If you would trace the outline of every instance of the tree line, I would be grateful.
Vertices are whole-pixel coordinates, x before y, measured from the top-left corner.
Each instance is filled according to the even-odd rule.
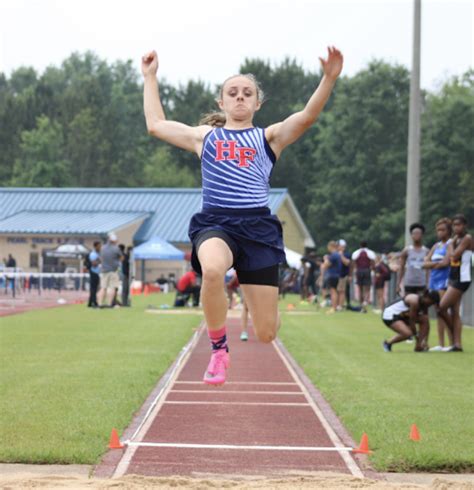
[[[30,67],[19,67],[8,77],[0,72],[0,180],[3,186],[51,187],[192,187],[201,185],[200,167],[197,157],[152,138],[147,134],[143,113],[142,79],[130,60],[107,63],[92,52],[71,54],[59,67],[49,66],[41,75]],[[409,88],[409,72],[405,67],[375,60],[354,76],[340,77],[326,108],[315,125],[296,143],[285,150],[276,164],[271,181],[272,187],[287,187],[321,251],[328,240],[344,237],[352,248],[365,238],[373,249],[387,251],[402,247],[404,234]],[[436,91],[423,93],[421,167],[421,218],[428,230],[428,239],[434,241],[434,222],[440,217],[462,212],[474,223],[474,142],[474,71],[449,79]],[[286,59],[276,66],[262,59],[245,59],[239,73],[254,73],[266,93],[266,101],[256,116],[254,124],[265,127],[302,108],[319,83],[322,74],[305,70],[296,60]],[[167,118],[195,126],[203,114],[215,108],[218,88],[198,79],[176,86],[160,79],[160,93]]]

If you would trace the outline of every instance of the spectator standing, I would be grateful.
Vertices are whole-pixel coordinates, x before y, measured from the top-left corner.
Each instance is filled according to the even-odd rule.
[[[436,222],[436,233],[439,241],[435,243],[430,251],[425,258],[424,268],[430,270],[429,290],[438,291],[441,300],[442,299],[448,287],[449,276],[450,272],[449,258],[447,254],[452,232],[452,221],[448,218],[442,218]],[[437,327],[439,344],[430,349],[430,351],[444,351],[449,348],[445,348],[445,332],[447,332],[450,341],[450,345],[454,345],[451,331],[447,326],[443,318],[437,314]]]
[[[88,307],[98,307],[97,296],[97,292],[99,287],[100,281],[100,257],[101,245],[102,245],[100,241],[95,241],[93,244],[93,250],[89,253],[88,260],[88,265],[90,281],[90,292],[89,296]]]
[[[326,313],[333,313],[336,311],[338,303],[338,294],[337,289],[342,263],[341,256],[338,251],[338,244],[334,241],[330,241],[328,244],[328,249],[329,255],[324,256],[324,262],[322,266],[322,272],[326,271],[327,283],[330,290],[331,302],[331,309]],[[323,272],[320,276],[324,276]]]
[[[462,328],[463,326],[460,315],[460,307],[463,294],[469,289],[472,281],[471,273],[472,263],[472,251],[474,248],[474,241],[472,237],[468,232],[467,221],[464,215],[460,214],[453,217],[452,224],[454,235],[452,240],[449,244],[447,254],[450,261],[450,271],[448,288],[440,303],[439,313],[445,321],[453,336],[453,344],[448,350],[448,352],[463,352],[462,343]],[[447,312],[451,309],[451,314]]]
[[[120,244],[119,247],[123,257],[121,264],[122,293],[122,306],[126,307],[130,306],[129,300],[130,278],[130,255],[132,247],[125,248],[125,244]]]
[[[338,252],[341,258],[341,264],[340,275],[337,287],[338,299],[337,310],[342,312],[344,305],[345,298],[348,306],[350,305],[350,296],[351,264],[351,254],[346,250],[347,244],[343,238],[338,241]]]
[[[161,291],[166,294],[167,293],[169,292],[169,283],[168,279],[165,278],[164,274],[161,274],[160,277],[156,281],[160,287]]]
[[[385,263],[381,255],[377,255],[376,260],[374,271],[374,284],[376,296],[376,303],[378,308],[382,311],[385,306],[385,286],[386,282],[390,280],[391,273],[389,267]]]
[[[363,240],[360,244],[360,248],[355,251],[352,255],[352,260],[355,266],[356,278],[356,283],[359,289],[359,300],[361,304],[361,311],[366,314],[367,310],[367,306],[370,300],[371,276],[371,271],[374,269],[376,256],[374,252],[367,247],[367,242]]]
[[[5,286],[6,286],[5,293],[7,293],[8,287],[8,283],[10,283],[12,289],[13,297],[15,297],[16,280],[15,275],[11,275],[13,276],[7,276]],[[7,268],[9,268],[13,269],[12,273],[14,274],[16,271],[16,265],[17,267],[16,259],[11,255],[13,254],[8,254],[8,259],[5,264]]]
[[[310,297],[314,298],[317,294],[316,284],[318,264],[317,263],[317,257],[315,252],[310,252],[307,257],[304,258],[305,262],[305,277],[304,281],[305,285],[306,299],[310,298]]]
[[[413,244],[403,249],[400,258],[400,268],[397,285],[397,292],[401,291],[402,281],[404,286],[404,295],[412,293],[422,293],[426,288],[428,281],[429,271],[423,268],[426,256],[430,250],[423,245],[423,238],[425,231],[425,227],[420,223],[413,223],[409,228]]]
[[[108,301],[107,306],[112,306],[116,291],[120,285],[119,271],[123,257],[122,253],[117,245],[118,238],[114,233],[110,233],[106,244],[102,246],[100,256],[101,264],[100,281],[101,287],[98,296],[98,302],[100,307],[105,307],[104,302]]]

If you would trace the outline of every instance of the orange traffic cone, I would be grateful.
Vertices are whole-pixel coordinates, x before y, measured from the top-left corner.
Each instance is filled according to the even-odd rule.
[[[117,430],[116,429],[112,429],[112,431],[109,444],[109,448],[112,449],[120,449],[124,447],[124,446],[120,441]]]
[[[410,432],[410,439],[413,441],[420,441],[421,439],[418,429],[416,425],[417,424],[412,424]]]
[[[363,433],[360,443],[359,447],[352,450],[352,452],[356,453],[365,454],[369,454],[373,452],[369,450],[368,439],[368,437],[366,433]]]

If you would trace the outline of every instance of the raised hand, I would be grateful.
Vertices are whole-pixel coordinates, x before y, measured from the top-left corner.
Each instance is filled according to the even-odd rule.
[[[325,76],[335,80],[340,74],[342,70],[343,64],[343,57],[342,53],[333,46],[328,48],[328,55],[327,59],[319,58]]]
[[[158,57],[156,51],[152,51],[145,54],[142,58],[141,70],[144,77],[151,75],[156,74],[158,67]]]

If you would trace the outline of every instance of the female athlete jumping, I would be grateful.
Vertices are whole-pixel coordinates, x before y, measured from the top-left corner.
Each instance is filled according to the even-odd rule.
[[[275,337],[280,324],[278,309],[278,264],[285,260],[281,223],[268,209],[269,180],[274,164],[284,149],[299,138],[314,123],[328,99],[342,69],[343,56],[335,47],[329,47],[327,60],[320,58],[323,74],[320,84],[303,109],[282,121],[265,128],[253,126],[253,117],[263,103],[263,93],[253,75],[236,75],[225,80],[220,91],[218,104],[222,112],[207,118],[204,124],[194,127],[166,119],[160,100],[157,78],[158,60],[155,50],[142,57],[142,71],[144,78],[144,110],[148,132],[155,137],[196,154],[201,160],[203,188],[202,210],[194,215],[189,226],[189,235],[193,245],[192,264],[196,271],[202,273],[201,298],[212,348],[211,360],[204,376],[204,383],[217,385],[224,383],[229,362],[225,322],[228,308],[224,285],[225,272],[233,266],[236,270],[257,336],[262,342],[271,342]]]

